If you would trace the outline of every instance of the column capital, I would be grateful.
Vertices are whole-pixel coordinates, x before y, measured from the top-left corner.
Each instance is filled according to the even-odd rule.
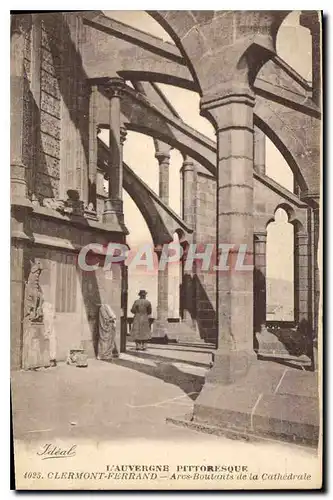
[[[221,130],[233,127],[251,128],[251,131],[253,131],[252,109],[255,104],[255,94],[249,87],[241,85],[238,86],[234,85],[232,87],[228,86],[221,90],[218,94],[212,95],[205,95],[201,98],[200,105],[200,114],[205,117],[213,120],[216,130]],[[232,106],[236,109],[234,113],[225,112],[225,106]],[[251,114],[245,112],[243,111],[251,108]]]
[[[163,164],[163,166],[169,166],[170,158],[170,151],[156,151],[155,156],[155,157],[158,161],[160,165]]]
[[[115,77],[108,79],[103,85],[108,94],[110,98],[115,97],[121,97],[126,85],[125,86],[125,81],[123,78],[119,77]]]
[[[267,241],[267,231],[262,231],[260,232],[255,232],[254,235],[254,240],[257,242],[261,242],[263,243]]]
[[[309,205],[313,208],[318,208],[320,203],[320,194],[316,192],[312,192],[306,191],[307,192],[302,192],[300,196],[301,201],[303,201]]]
[[[106,222],[112,222],[115,220],[114,215],[116,216],[116,219],[121,219],[122,223],[123,221],[123,203],[121,199],[117,198],[108,198],[104,200],[104,205],[103,220]]]
[[[170,153],[171,149],[173,149],[169,144],[165,143],[164,142],[154,138],[155,156],[158,159],[159,163],[162,163],[168,159],[170,159]]]
[[[182,166],[180,170],[183,171],[191,171],[195,170],[195,162],[193,158],[189,156],[184,154],[183,157],[183,161]]]

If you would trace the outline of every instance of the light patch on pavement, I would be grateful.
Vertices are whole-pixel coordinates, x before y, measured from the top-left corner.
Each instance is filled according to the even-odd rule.
[[[141,408],[161,406],[165,404],[172,403],[173,403],[183,398],[187,398],[191,396],[192,395],[198,394],[198,392],[190,392],[192,393],[185,394],[174,398],[168,399],[161,401],[153,403],[142,405],[135,405],[127,404],[128,407],[135,408]]]
[[[157,366],[155,362],[153,360],[145,358],[144,359],[127,353],[122,353],[120,359],[134,362],[155,367]]]
[[[202,376],[205,376],[206,373],[209,368],[198,366],[191,365],[187,363],[178,362],[174,362],[173,365],[174,366],[181,371],[185,373]]]

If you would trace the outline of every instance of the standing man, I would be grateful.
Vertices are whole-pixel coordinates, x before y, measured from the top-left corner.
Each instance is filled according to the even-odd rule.
[[[131,335],[134,340],[136,344],[136,350],[146,350],[146,345],[147,341],[151,338],[151,334],[149,320],[149,315],[151,315],[152,311],[151,303],[146,299],[147,293],[145,290],[140,290],[138,296],[139,294],[139,299],[135,300],[133,305],[131,311],[134,315],[133,323],[131,333]]]

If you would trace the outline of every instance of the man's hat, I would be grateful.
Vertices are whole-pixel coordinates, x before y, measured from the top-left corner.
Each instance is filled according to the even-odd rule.
[[[142,295],[147,295],[147,291],[145,290],[140,290],[138,294],[139,296]]]

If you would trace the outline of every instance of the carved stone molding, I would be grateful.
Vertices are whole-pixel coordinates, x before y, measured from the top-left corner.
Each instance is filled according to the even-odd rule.
[[[121,97],[123,92],[125,88],[125,82],[122,78],[118,77],[113,77],[115,78],[111,78],[106,82],[103,85],[108,94],[110,98],[115,97]]]
[[[23,15],[17,14],[11,16],[11,36],[14,34],[21,35],[25,35],[31,28],[32,24],[31,15],[27,14]]]

